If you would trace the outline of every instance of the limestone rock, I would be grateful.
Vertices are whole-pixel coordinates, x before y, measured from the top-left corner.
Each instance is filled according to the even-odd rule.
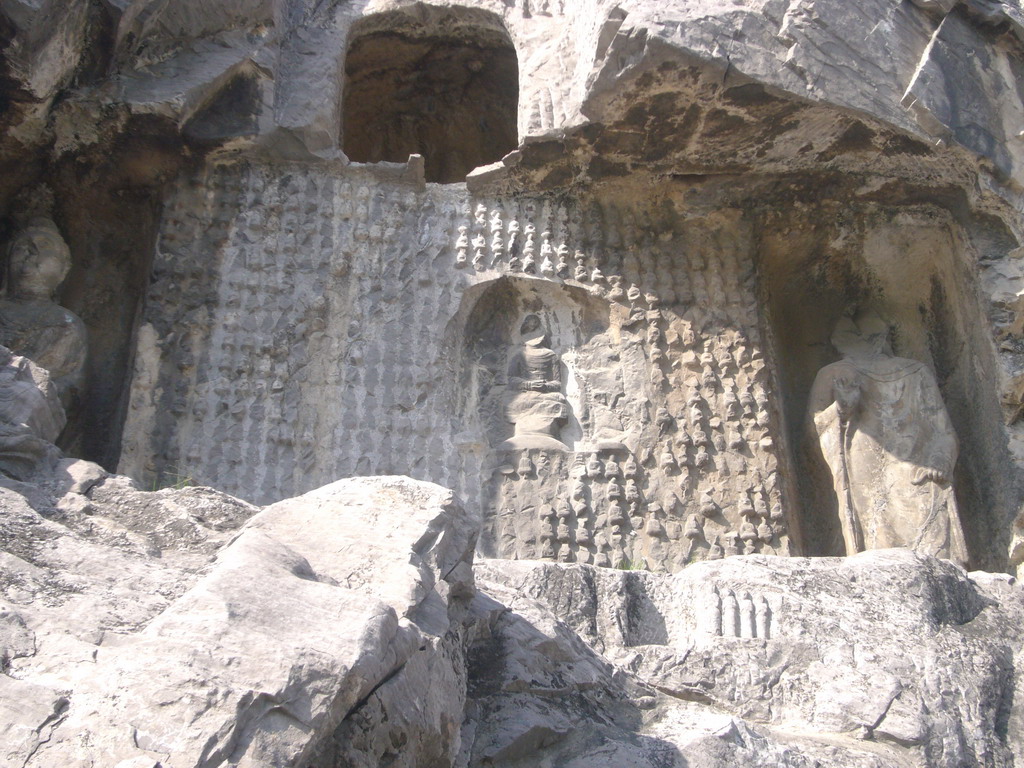
[[[89,491],[95,524],[117,527],[116,516],[135,530],[124,530],[123,543],[95,531],[72,532],[41,516],[17,492],[7,491],[0,513],[5,529],[22,537],[5,539],[7,600],[0,627],[5,656],[4,707],[18,696],[26,702],[9,723],[8,761],[28,766],[157,763],[168,765],[376,765],[404,741],[400,765],[422,765],[424,759],[450,763],[457,748],[465,684],[460,606],[473,590],[470,564],[476,527],[443,489],[401,478],[342,481],[266,509],[235,530],[255,510],[201,488],[142,494],[112,477]],[[207,553],[231,534],[233,539],[210,564]],[[46,533],[64,555],[44,554]]]
[[[542,562],[485,560],[470,568],[477,523],[442,488],[398,477],[344,480],[260,511],[205,488],[140,492],[115,475],[84,489],[85,511],[62,508],[52,489],[11,481],[0,492],[0,584],[5,589],[0,617],[0,706],[5,765],[204,765],[417,766],[709,766],[1008,766],[1021,759],[1019,656],[1024,643],[1024,593],[1011,577],[977,573],[906,550],[875,550],[847,558],[736,557],[693,565],[674,575]]]
[[[64,413],[56,390],[47,371],[27,358],[12,353],[7,349],[0,346],[0,359],[3,365],[2,394],[0,401],[0,420],[9,425],[24,427],[41,440],[51,443],[55,441],[65,423]]]
[[[948,449],[921,457],[907,429],[881,441],[867,432],[924,417],[905,408],[903,379],[871,390],[872,418],[841,419],[838,439],[859,457],[880,450],[930,471],[931,513],[905,482],[873,497],[902,503],[951,544],[921,548],[996,572],[1024,561],[1024,405],[1023,137],[1024,18],[1019,0],[804,0],[339,2],[316,0],[1,0],[0,219],[5,237],[36,216],[53,216],[69,248],[71,272],[57,300],[90,330],[81,410],[71,414],[61,448],[134,476],[136,482],[56,454],[57,417],[11,420],[9,443],[28,434],[0,487],[0,740],[6,761],[19,765],[517,766],[818,765],[1008,766],[1024,759],[1018,676],[1022,603],[1016,583],[907,552],[874,551],[843,561],[789,556],[836,554],[844,523],[834,501],[874,472],[823,471],[801,429],[818,373],[837,362],[827,336],[841,318],[877,304],[894,357],[923,372]],[[478,529],[482,555],[479,595],[469,565]],[[918,544],[914,529],[869,545]],[[22,240],[22,263],[37,263],[37,243]],[[870,503],[851,506],[870,528]]]
[[[67,493],[86,494],[96,485],[108,477],[109,473],[96,463],[72,458],[66,458],[58,462],[54,474],[58,484],[58,494],[62,496]]]
[[[490,12],[474,5],[353,8],[327,4],[269,22],[264,5],[250,5],[252,33],[226,8],[205,26],[185,1],[150,7],[154,61],[125,43],[122,75],[147,94],[132,106],[191,126],[224,152],[169,185],[134,360],[118,467],[148,487],[182,474],[264,505],[342,477],[400,473],[450,486],[467,506],[482,509],[481,553],[492,556],[645,566],[670,572],[726,552],[831,555],[841,551],[836,504],[822,504],[801,424],[816,371],[835,361],[826,330],[867,302],[880,302],[898,335],[892,352],[934,372],[962,457],[943,471],[945,519],[961,518],[965,544],[954,548],[974,568],[1004,568],[1024,483],[1010,461],[1020,387],[1013,383],[1024,366],[1014,322],[1012,245],[1020,228],[1013,193],[995,177],[1015,172],[1008,132],[1020,100],[1001,78],[1018,59],[1017,43],[965,4],[700,3],[664,8],[640,1],[593,14],[577,2]],[[519,147],[488,184],[420,183],[411,168],[459,165],[456,150],[402,164],[424,136],[456,119],[420,93],[388,114],[423,111],[423,119],[378,126],[368,81],[382,61],[390,82],[417,82],[422,73],[403,71],[386,41],[411,36],[463,75],[491,60],[465,58],[465,37],[494,41],[503,29],[519,58]],[[511,358],[529,314],[542,319],[553,369],[519,398]],[[982,76],[939,43],[959,24],[993,64]],[[572,475],[594,456],[639,468],[630,479]],[[978,78],[978,129],[957,125],[950,110]],[[366,98],[333,124],[345,77]],[[916,103],[943,117],[927,126],[901,102],[913,81]],[[228,116],[258,112],[245,130],[215,138]],[[438,43],[438,19],[456,24],[458,52]],[[466,97],[480,126],[504,113]],[[338,71],[311,100],[307,74]],[[353,163],[331,154],[357,134]],[[197,37],[193,46],[178,45],[169,28]],[[994,292],[992,308],[977,301],[986,285]],[[971,212],[949,202],[952,188]],[[984,281],[988,269],[1007,279]]]
[[[1019,659],[1024,592],[1011,578],[967,573],[952,564],[901,550],[878,550],[843,560],[748,557],[694,565],[673,576],[578,566],[488,560],[478,563],[477,633],[471,651],[469,718],[472,743],[465,746],[465,765],[651,765],[1008,766],[1021,759],[1022,721],[1014,704],[1021,684],[1011,671]]]
[[[10,137],[25,149],[44,141],[48,110],[62,89],[68,85],[87,50],[89,41],[88,29],[89,3],[82,0],[4,0],[0,5],[0,17],[5,23],[5,39],[10,40],[5,46],[4,58],[11,76],[23,96],[11,111]]]
[[[844,325],[833,334],[833,343],[843,354],[843,360],[825,367],[816,376],[809,398],[807,422],[833,475],[833,500],[837,505],[847,555],[868,549],[902,547],[965,564],[967,553],[951,480],[956,461],[957,441],[932,373],[918,361],[894,358],[888,344],[889,326],[878,315],[864,315],[859,327],[852,318],[844,318]],[[899,412],[903,417],[895,421],[890,415]]]
[[[179,473],[265,504],[344,476],[401,473],[451,486],[465,503],[486,509],[485,551],[526,557],[642,562],[671,571],[729,544],[742,551],[827,554],[830,532],[799,484],[802,447],[783,425],[801,420],[810,371],[827,365],[819,332],[871,291],[888,301],[902,348],[893,351],[935,369],[963,454],[955,484],[972,566],[1003,568],[1023,485],[1005,451],[1017,448],[1024,354],[1011,314],[1017,304],[989,273],[1014,277],[1011,253],[1019,240],[1020,97],[1013,74],[1020,66],[1020,3],[989,0],[839,3],[769,0],[664,4],[635,0],[607,7],[571,1],[501,5],[229,2],[212,9],[198,0],[54,4],[13,0],[2,5],[11,32],[11,82],[33,96],[56,155],[106,181],[105,194],[84,200],[71,173],[53,199],[84,279],[75,308],[96,331],[88,408],[87,455],[155,487]],[[564,470],[587,452],[628,453],[644,470],[623,507],[560,518],[550,538],[523,494],[501,492],[493,417],[513,325],[539,302],[566,375],[548,403],[574,456],[525,458],[549,472],[544,495],[571,494]],[[29,216],[28,182],[11,182],[12,213]],[[429,76],[406,65],[428,50],[439,65]],[[467,189],[459,182],[476,162],[492,164]],[[390,87],[399,104],[367,109]],[[991,306],[978,306],[976,280],[993,293]],[[119,312],[105,312],[102,296],[122,296]],[[754,523],[740,511],[763,504]],[[492,144],[505,159],[476,154]],[[44,105],[60,92],[55,115]]]

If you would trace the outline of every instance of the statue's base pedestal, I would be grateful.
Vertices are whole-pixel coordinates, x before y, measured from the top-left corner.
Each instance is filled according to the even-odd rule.
[[[495,450],[503,451],[536,449],[542,450],[569,451],[569,447],[555,438],[548,435],[538,434],[525,434],[514,436],[498,445]]]

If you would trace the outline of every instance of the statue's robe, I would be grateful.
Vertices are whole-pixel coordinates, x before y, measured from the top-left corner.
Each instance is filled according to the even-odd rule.
[[[62,404],[67,409],[81,389],[85,372],[86,352],[86,331],[83,321],[70,311],[52,302],[0,300],[0,343],[18,355],[26,357],[49,372],[50,378],[56,388]]]
[[[821,453],[832,474],[847,555],[868,549],[902,547],[965,564],[967,553],[951,482],[957,455],[957,441],[935,380],[926,366],[914,360],[881,355],[870,357],[847,358],[820,369],[812,386],[808,411]],[[859,388],[859,401],[844,424],[834,395],[837,380],[849,382]],[[913,482],[923,467],[941,473],[945,481]]]
[[[531,448],[566,450],[566,446],[557,437],[560,426],[564,424],[571,412],[567,399],[561,392],[560,362],[557,353],[537,342],[525,344],[511,359],[509,367],[509,388],[505,397],[504,408],[506,419],[514,424],[514,436],[503,443],[501,447],[518,449]]]

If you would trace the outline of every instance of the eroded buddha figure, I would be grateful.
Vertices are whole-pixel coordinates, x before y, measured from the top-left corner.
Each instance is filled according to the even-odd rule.
[[[37,219],[16,235],[10,246],[5,300],[0,300],[0,343],[18,355],[24,356],[48,371],[65,409],[71,404],[82,385],[86,352],[86,333],[84,324],[77,316],[54,302],[54,295],[71,267],[69,248],[54,223],[47,219]]]
[[[549,337],[540,317],[534,313],[525,317],[520,328],[521,345],[510,359],[508,370],[508,389],[505,400],[505,416],[514,426],[514,436],[503,443],[500,448],[524,449],[529,448],[568,450],[560,439],[561,428],[566,423],[571,412],[568,402],[562,393],[561,366],[559,357],[549,346]]]
[[[15,355],[5,347],[0,346],[0,473],[22,480],[29,478],[32,473],[58,458],[60,454],[53,444],[65,425],[65,415],[54,386],[47,372],[27,358]]]
[[[871,312],[842,319],[832,336],[832,343],[844,358],[819,370],[812,387],[808,408],[810,424],[821,453],[832,474],[846,553],[851,554],[868,549],[903,547],[966,564],[967,554],[951,481],[957,454],[957,440],[933,374],[922,362],[894,356],[889,343],[889,325],[876,314]]]

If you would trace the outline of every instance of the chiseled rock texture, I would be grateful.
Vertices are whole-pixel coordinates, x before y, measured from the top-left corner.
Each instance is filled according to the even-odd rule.
[[[0,486],[0,767],[37,768],[56,766],[377,768],[381,766],[635,768],[762,766],[1012,766],[1024,759],[1019,666],[1024,639],[1024,591],[1008,576],[975,573],[904,550],[880,550],[845,559],[750,556],[694,564],[674,575],[532,561],[471,560],[478,524],[440,486],[394,477],[343,480],[261,510],[204,487],[145,492],[84,462],[67,460],[49,482]]]
[[[90,386],[58,440],[62,449],[159,485],[191,478],[262,504],[305,493],[263,509],[206,488],[143,491],[89,461],[61,460],[47,442],[18,477],[0,484],[0,766],[146,768],[238,766],[465,768],[704,766],[1012,766],[1024,761],[1019,663],[1024,631],[1023,591],[1013,580],[896,550],[839,559],[771,558],[765,552],[834,555],[828,521],[802,458],[807,397],[817,371],[834,361],[827,337],[843,312],[880,300],[895,330],[895,352],[932,368],[961,449],[953,478],[972,569],[1011,570],[1024,562],[1024,88],[1024,18],[1020,0],[461,0],[434,4],[387,0],[0,0],[0,239],[36,215],[52,215],[71,251],[73,267],[58,299],[88,326]],[[551,345],[577,383],[565,390],[577,421],[561,435],[577,454],[497,456],[497,390],[525,310],[553,322]],[[580,462],[606,439],[627,446],[640,469],[594,470],[569,508]],[[445,88],[467,71],[497,75],[450,102]],[[443,158],[415,134],[423,126],[450,140]],[[573,563],[609,552],[600,562],[666,572],[620,571]],[[470,563],[479,529],[484,553],[522,559]],[[632,500],[636,515],[607,515],[617,496]],[[365,106],[394,91],[401,103],[377,110]],[[751,556],[732,557],[745,524]],[[441,67],[425,75],[420,56],[429,51]],[[747,508],[773,523],[754,531]]]
[[[0,0],[0,97],[0,213],[13,221],[52,212],[71,248],[75,267],[61,301],[89,326],[91,386],[60,447],[148,481],[185,470],[205,483],[265,504],[343,476],[401,473],[452,487],[471,505],[496,502],[480,469],[490,459],[465,380],[476,357],[464,325],[485,286],[504,279],[540,290],[567,316],[584,281],[538,274],[510,267],[511,227],[535,227],[536,245],[582,252],[605,276],[652,292],[667,315],[663,337],[621,335],[626,346],[670,344],[684,318],[714,347],[725,346],[724,329],[741,329],[764,360],[771,450],[789,477],[802,478],[795,430],[813,374],[830,361],[826,334],[838,315],[864,298],[882,299],[901,336],[897,353],[933,366],[962,449],[956,486],[973,568],[1003,569],[1024,559],[1024,537],[1010,529],[1024,499],[1024,337],[1021,311],[1022,16],[1020,0],[773,0],[658,2],[647,0],[461,0],[435,4],[377,0],[233,0],[212,5],[204,0]],[[510,152],[467,175],[430,172],[441,160],[426,141],[420,158],[352,149],[388,137],[375,123],[381,112],[400,116],[399,134],[456,125]],[[429,49],[454,73],[502,71],[460,104],[434,97],[455,74],[426,77],[403,65]],[[800,546],[800,527],[811,531],[814,504],[797,499],[800,489],[770,489],[786,497],[787,533],[772,545],[777,552],[832,554],[821,541]],[[616,402],[618,385],[589,350],[578,362],[606,380],[592,400]],[[485,270],[456,269],[462,225],[474,260],[479,250]],[[378,111],[363,104],[403,88],[405,103]],[[598,307],[608,315],[628,308],[620,297]],[[635,517],[657,531],[681,522]],[[647,555],[675,569],[679,552]],[[465,106],[480,119],[450,122]],[[666,353],[667,370],[679,372],[679,356]],[[643,450],[663,451],[645,436]]]
[[[880,550],[845,559],[749,556],[696,564],[674,575],[550,564],[488,560],[477,564],[476,634],[471,653],[470,695],[462,765],[481,766],[778,766],[1012,766],[1024,759],[1020,664],[1024,591],[1008,576],[965,572],[952,564],[901,550]]]
[[[43,488],[9,484],[2,491],[0,577],[5,592],[0,624],[4,675],[0,675],[0,765],[7,766],[281,766],[450,765],[458,748],[465,686],[461,607],[472,590],[471,556],[476,528],[443,488],[402,478],[343,480],[262,511],[202,487],[142,494],[115,477],[100,481],[84,494],[79,508],[71,511],[65,497],[55,509]]]

